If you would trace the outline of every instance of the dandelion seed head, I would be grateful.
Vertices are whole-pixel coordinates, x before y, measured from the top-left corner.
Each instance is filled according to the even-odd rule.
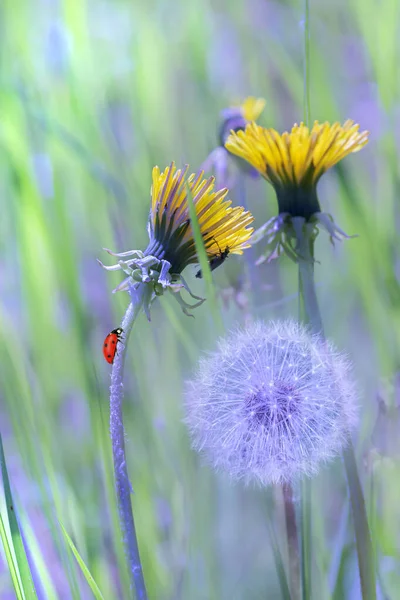
[[[328,342],[309,332],[307,328],[293,321],[257,323],[244,330],[238,330],[219,342],[218,350],[201,360],[197,374],[186,386],[186,421],[189,427],[194,448],[202,453],[216,469],[226,471],[234,478],[263,485],[290,481],[302,476],[315,474],[322,463],[336,455],[345,444],[356,422],[357,408],[357,395],[349,361]]]

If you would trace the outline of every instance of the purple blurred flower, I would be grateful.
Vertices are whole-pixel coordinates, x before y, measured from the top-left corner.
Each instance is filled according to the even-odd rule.
[[[61,77],[66,75],[69,64],[72,49],[71,38],[67,29],[61,20],[52,20],[49,26],[44,39],[44,51],[46,63],[53,74]]]
[[[236,181],[238,168],[246,174],[254,178],[259,176],[257,170],[241,159],[233,156],[225,147],[225,143],[231,132],[232,131],[236,132],[245,129],[247,124],[257,119],[265,107],[265,100],[261,98],[248,97],[240,104],[223,109],[220,114],[221,118],[221,122],[218,135],[219,139],[219,145],[208,156],[203,163],[201,167],[205,172],[214,171],[217,184],[219,186],[230,188],[234,186]]]

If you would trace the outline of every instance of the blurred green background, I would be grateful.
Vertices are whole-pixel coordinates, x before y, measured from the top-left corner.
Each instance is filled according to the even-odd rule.
[[[303,63],[304,3],[255,0],[201,2],[44,0],[36,2],[4,0],[0,9],[0,208],[0,427],[20,524],[32,557],[40,598],[83,599],[94,597],[60,531],[59,521],[68,531],[106,599],[129,598],[129,584],[119,537],[108,432],[109,365],[104,361],[101,348],[105,335],[119,324],[128,302],[127,293],[110,294],[122,277],[102,271],[95,258],[108,262],[103,246],[118,252],[146,246],[152,166],[189,163],[195,172],[216,144],[220,110],[249,95],[266,97],[267,105],[259,123],[282,130],[303,119]],[[326,334],[352,357],[360,384],[361,423],[355,441],[373,535],[381,598],[400,598],[399,415],[400,302],[398,136],[400,129],[399,78],[398,73],[400,5],[396,0],[311,2],[310,13],[311,117],[320,121],[353,119],[372,133],[369,145],[323,178],[318,189],[322,206],[347,233],[360,235],[333,248],[324,233],[318,238],[316,276]],[[189,320],[169,297],[162,297],[153,307],[151,324],[142,314],[134,328],[127,357],[125,415],[128,466],[134,490],[133,505],[147,585],[151,599],[236,600],[280,599],[281,595],[271,542],[271,525],[284,557],[286,552],[279,489],[250,489],[215,474],[192,452],[183,419],[183,386],[202,352],[214,348],[217,335],[251,318],[297,317],[297,272],[288,259],[259,267],[252,290],[245,286],[246,261],[233,256],[214,274],[224,328],[217,329],[206,301]],[[360,598],[352,525],[342,464],[338,459],[312,481],[313,527],[313,598]],[[277,212],[273,190],[263,181],[247,180],[247,202],[258,227]],[[2,549],[0,555],[0,598],[15,598]],[[185,274],[195,293],[204,294],[203,282],[194,278],[194,267]]]

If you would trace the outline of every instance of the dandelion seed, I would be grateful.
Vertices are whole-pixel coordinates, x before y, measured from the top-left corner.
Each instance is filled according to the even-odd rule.
[[[311,334],[307,328],[292,321],[267,323],[257,323],[242,331],[238,331],[220,341],[218,350],[201,361],[196,377],[186,385],[186,422],[190,430],[194,449],[202,452],[213,466],[230,474],[232,478],[262,484],[289,482],[301,476],[315,474],[323,462],[337,455],[344,446],[356,421],[356,392],[348,360],[331,345],[318,336]],[[319,370],[312,368],[318,363]]]

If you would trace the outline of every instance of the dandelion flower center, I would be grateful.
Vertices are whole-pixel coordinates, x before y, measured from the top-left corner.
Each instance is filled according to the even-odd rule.
[[[301,397],[295,385],[282,380],[277,380],[266,386],[265,384],[261,385],[259,389],[251,393],[245,397],[244,403],[252,425],[259,425],[267,429],[284,424],[290,428],[292,418],[298,414]]]

